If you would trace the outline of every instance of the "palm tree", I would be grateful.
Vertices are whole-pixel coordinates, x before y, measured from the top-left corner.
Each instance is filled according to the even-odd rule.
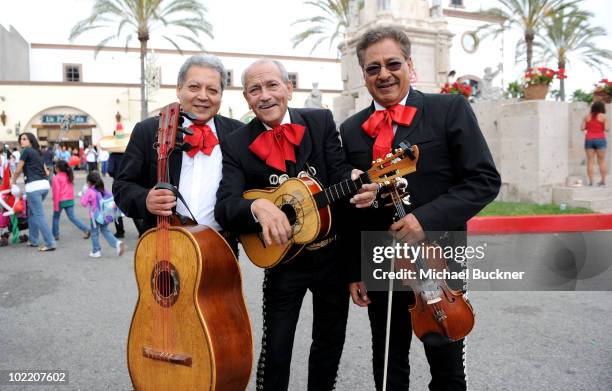
[[[564,69],[570,61],[570,57],[583,62],[592,68],[599,69],[603,66],[609,68],[606,62],[612,60],[612,51],[605,49],[598,48],[593,39],[607,36],[606,30],[602,27],[592,26],[590,20],[593,16],[592,12],[584,11],[573,8],[569,8],[558,13],[553,14],[547,18],[546,27],[537,35],[541,41],[536,45],[536,49],[545,61],[556,60],[559,69]],[[565,90],[564,79],[560,78],[560,99],[565,101]]]
[[[555,14],[567,6],[573,5],[583,0],[574,0],[570,1],[564,0],[498,0],[501,6],[489,9],[483,12],[483,14],[503,19],[504,23],[492,22],[481,27],[477,30],[481,35],[481,39],[490,36],[496,37],[503,32],[507,28],[517,28],[523,32],[523,43],[526,47],[527,59],[527,69],[532,68],[533,47],[536,34],[543,24],[547,15]]]
[[[203,50],[203,46],[198,39],[201,33],[212,37],[212,27],[205,17],[207,10],[198,0],[172,0],[168,1],[156,0],[95,0],[91,15],[87,18],[77,23],[72,29],[69,37],[70,41],[88,31],[101,28],[116,28],[116,33],[110,35],[98,43],[96,50],[96,54],[110,41],[114,39],[121,39],[125,33],[126,51],[129,42],[135,33],[140,45],[141,81],[141,119],[145,119],[148,115],[148,104],[145,89],[145,60],[147,52],[147,44],[150,38],[150,33],[159,28],[173,28],[177,31],[177,37],[190,42]],[[161,35],[164,39],[171,43],[178,51],[182,53],[180,48],[173,38],[167,35]]]
[[[314,0],[304,2],[307,4],[318,9],[320,14],[322,10],[322,15],[296,20],[292,25],[307,23],[308,28],[292,37],[293,48],[306,41],[312,38],[317,38],[311,49],[311,54],[324,40],[329,40],[329,48],[339,39],[343,39],[347,28],[350,22],[349,8],[351,1],[359,1],[357,0]],[[357,7],[361,7],[362,3],[360,0]]]

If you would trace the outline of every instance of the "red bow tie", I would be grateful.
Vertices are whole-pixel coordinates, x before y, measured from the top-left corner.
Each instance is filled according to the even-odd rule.
[[[185,135],[184,141],[190,144],[193,147],[187,152],[188,156],[193,157],[200,151],[206,155],[210,156],[215,146],[219,144],[218,140],[217,138],[208,125],[200,125],[192,124],[188,127],[193,130],[193,135]]]
[[[393,122],[406,126],[410,125],[416,113],[416,108],[398,104],[383,110],[376,110],[361,126],[369,136],[376,139],[374,143],[373,152],[373,160],[384,157],[387,153],[391,152],[392,144],[394,136],[393,131]]]
[[[286,166],[285,161],[288,160],[295,163],[296,161],[294,146],[299,146],[304,135],[305,127],[297,124],[282,124],[260,134],[251,144],[248,148],[269,166],[277,169],[286,173]]]

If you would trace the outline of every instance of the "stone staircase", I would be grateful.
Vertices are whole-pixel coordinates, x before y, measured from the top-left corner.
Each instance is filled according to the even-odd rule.
[[[603,187],[597,186],[558,186],[553,188],[553,203],[559,204],[566,203],[568,206],[589,208],[600,213],[612,213],[612,186],[609,184]]]

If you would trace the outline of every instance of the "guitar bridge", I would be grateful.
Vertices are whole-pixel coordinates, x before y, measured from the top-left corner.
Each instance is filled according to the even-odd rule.
[[[175,364],[191,367],[192,363],[192,357],[186,354],[182,353],[173,353],[157,351],[149,347],[143,347],[143,356],[152,359],[156,360],[169,362]]]

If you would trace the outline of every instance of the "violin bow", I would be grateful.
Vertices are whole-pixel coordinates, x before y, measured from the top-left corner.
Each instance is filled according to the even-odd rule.
[[[389,278],[388,293],[388,301],[386,319],[385,344],[384,358],[382,391],[386,391],[387,387],[388,369],[388,363],[390,339],[390,333],[392,314],[393,290],[393,279]],[[390,194],[397,212],[398,221],[406,215],[403,205],[403,199],[396,187],[396,183],[393,182]],[[413,160],[416,160],[416,156],[410,151],[412,151],[410,143],[405,141],[400,144],[400,148],[407,152],[408,156]],[[391,259],[389,269],[391,276],[394,271],[394,259]],[[400,178],[404,180],[403,187],[407,188],[407,182],[404,178]],[[396,239],[393,239],[393,245],[395,248]]]

